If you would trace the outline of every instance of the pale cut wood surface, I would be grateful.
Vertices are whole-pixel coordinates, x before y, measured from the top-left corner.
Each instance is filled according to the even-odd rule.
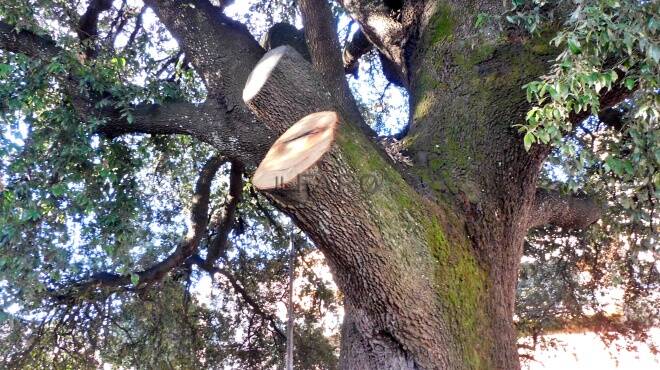
[[[324,111],[307,115],[292,126],[276,140],[257,169],[252,180],[253,185],[260,190],[268,190],[278,188],[285,188],[296,180],[297,176],[303,173],[318,161],[331,147],[334,141],[336,128],[338,123],[338,115],[332,111]]]

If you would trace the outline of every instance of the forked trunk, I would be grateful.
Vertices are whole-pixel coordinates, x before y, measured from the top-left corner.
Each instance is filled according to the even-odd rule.
[[[467,87],[444,91],[438,85],[428,90],[418,87],[412,97],[416,116],[405,144],[415,164],[402,174],[349,119],[349,115],[328,96],[318,92],[321,80],[293,78],[294,71],[307,70],[306,61],[291,48],[281,47],[266,54],[249,81],[259,81],[258,86],[248,83],[244,95],[246,102],[260,119],[275,131],[281,133],[294,122],[300,121],[280,138],[257,171],[254,179],[282,211],[287,212],[314,241],[325,255],[344,297],[346,317],[343,329],[341,364],[344,369],[518,369],[516,334],[512,323],[518,264],[527,227],[527,215],[534,197],[535,180],[543,153],[525,152],[511,124],[522,116],[524,108],[519,79],[504,77],[487,91],[492,74],[479,75],[478,66],[464,67],[477,81]],[[303,127],[316,127],[314,121],[337,116],[338,122],[333,144],[296,134]],[[287,87],[287,101],[307,101],[307,104],[269,104],[284,93],[281,86]],[[497,136],[511,146],[488,145],[488,134]],[[311,154],[320,158],[311,166],[297,166]],[[273,177],[285,172],[285,183],[278,187]],[[429,70],[423,66],[434,59],[429,55],[428,60],[420,59],[420,70]],[[318,110],[334,110],[337,114],[312,114]],[[293,158],[289,167],[281,158]],[[429,83],[432,76],[417,77]],[[507,69],[492,73],[509,74]]]

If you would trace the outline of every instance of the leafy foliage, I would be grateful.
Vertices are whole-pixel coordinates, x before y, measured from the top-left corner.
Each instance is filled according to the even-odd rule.
[[[555,148],[545,166],[542,185],[568,192],[581,192],[600,200],[605,211],[600,221],[586,232],[572,233],[552,228],[537,230],[529,235],[521,277],[518,301],[519,324],[523,331],[535,337],[547,330],[556,330],[582,322],[588,329],[600,331],[607,340],[622,332],[626,337],[645,341],[645,328],[658,325],[658,221],[657,207],[660,194],[660,100],[658,94],[659,58],[658,3],[643,1],[577,1],[551,44],[560,50],[548,74],[524,86],[529,101],[534,105],[527,115],[527,123],[519,127],[524,134],[524,146],[552,144]],[[560,15],[546,11],[554,2],[514,2],[514,10],[507,20],[525,27],[531,32],[543,32]],[[613,108],[603,109],[601,102],[608,97],[622,102]],[[612,298],[612,293],[621,291],[622,299]],[[613,300],[618,306],[612,313]]]

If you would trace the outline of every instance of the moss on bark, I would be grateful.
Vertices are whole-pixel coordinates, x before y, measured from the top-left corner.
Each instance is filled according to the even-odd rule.
[[[454,338],[458,339],[457,345],[468,369],[488,368],[484,355],[489,344],[487,334],[487,317],[483,309],[486,291],[487,273],[476,258],[464,233],[462,223],[449,207],[430,203],[414,191],[391,165],[384,160],[354,127],[344,124],[339,131],[337,142],[343,156],[358,176],[371,176],[382,173],[381,186],[373,192],[365,192],[364,195],[373,206],[370,211],[381,228],[386,243],[396,250],[407,264],[420,272],[420,266],[428,265],[436,298]]]
[[[452,240],[445,235],[445,228],[437,219],[431,218],[426,226],[428,243],[432,255],[436,262],[435,271],[436,290],[440,300],[446,316],[452,318],[456,333],[461,345],[466,367],[470,369],[484,369],[489,367],[484,355],[490,344],[487,333],[487,316],[484,310],[484,303],[486,298],[487,278],[487,273],[476,258],[468,242],[457,240]]]

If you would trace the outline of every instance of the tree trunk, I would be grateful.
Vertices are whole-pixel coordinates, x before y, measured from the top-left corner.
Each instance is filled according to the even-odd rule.
[[[328,95],[318,94],[324,85],[321,78],[291,79],[297,71],[308,70],[305,60],[289,47],[268,53],[255,69],[255,74],[266,77],[259,86],[258,98],[246,101],[261,121],[278,133],[309,113],[334,106],[341,116],[335,145],[293,189],[273,189],[268,194],[278,207],[293,217],[297,224],[314,240],[326,257],[345,299],[346,318],[342,332],[342,369],[375,369],[518,368],[515,332],[512,321],[518,264],[527,227],[526,216],[534,200],[536,178],[543,153],[525,151],[511,124],[522,117],[525,107],[520,85],[525,76],[511,76],[509,68],[480,75],[478,61],[453,75],[464,83],[450,90],[418,88],[416,81],[433,77],[413,77],[415,115],[406,146],[416,154],[412,177],[420,177],[415,190],[348,118],[342,107]],[[503,50],[494,62],[500,62],[524,51],[523,45]],[[425,65],[437,59],[430,54],[425,58],[419,58],[418,71],[429,71]],[[301,101],[314,102],[306,104],[268,104],[284,94],[289,102]],[[281,69],[270,56],[289,52]],[[463,82],[467,74],[471,74],[468,85]],[[488,86],[495,74],[500,79]],[[264,72],[262,63],[273,70]]]

